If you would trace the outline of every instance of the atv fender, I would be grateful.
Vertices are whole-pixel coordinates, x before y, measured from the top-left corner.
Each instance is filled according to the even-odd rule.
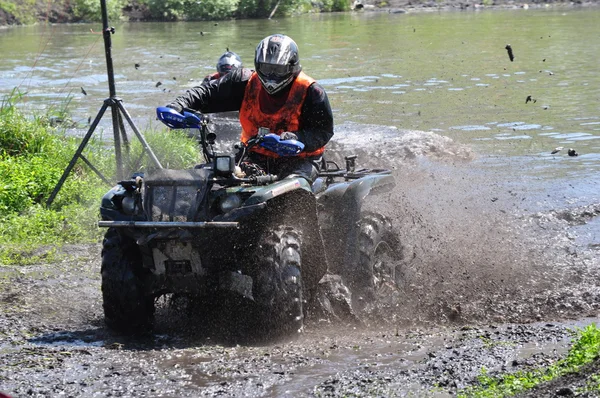
[[[328,252],[330,270],[335,273],[339,268],[348,250],[347,245],[353,242],[353,237],[348,235],[354,230],[353,225],[360,221],[360,215],[366,198],[388,192],[395,186],[395,181],[392,175],[383,173],[370,175],[351,181],[332,185],[317,197],[319,209],[319,220]]]
[[[282,208],[289,209],[294,206],[294,202],[302,203],[306,200],[299,200],[297,201],[293,198],[310,197],[309,202],[314,202],[314,196],[310,184],[303,178],[286,178],[286,179],[255,189],[254,193],[249,198],[245,200],[242,206],[223,215],[216,216],[213,221],[223,222],[251,220],[257,218],[264,218],[265,212],[274,212],[275,204],[286,203]]]
[[[101,215],[103,220],[119,220],[123,218],[123,216],[117,204],[120,204],[125,196],[128,194],[125,188],[121,184],[117,184],[117,185],[113,187],[103,196],[100,209]]]
[[[287,178],[264,187],[257,189],[253,195],[245,201],[244,206],[250,206],[265,202],[293,191],[299,190],[303,190],[309,193],[313,193],[311,187],[307,180],[303,178]]]
[[[101,219],[104,221],[144,221],[145,219],[144,214],[124,214],[123,207],[124,200],[129,201],[135,201],[133,190],[129,189],[129,191],[123,184],[125,183],[119,183],[110,189],[103,197],[101,202],[100,211]]]
[[[320,207],[320,212],[326,215],[359,215],[366,196],[375,195],[388,192],[395,186],[395,181],[392,175],[388,174],[374,174],[351,181],[332,185],[326,190],[318,196],[318,203]],[[357,220],[351,217],[349,218],[344,218],[344,221],[352,223]],[[339,229],[339,224],[334,227]]]

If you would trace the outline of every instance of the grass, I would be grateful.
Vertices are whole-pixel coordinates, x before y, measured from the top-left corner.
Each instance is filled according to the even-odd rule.
[[[532,370],[492,376],[484,369],[478,379],[479,385],[468,388],[458,393],[456,397],[479,397],[486,398],[511,396],[531,389],[545,382],[550,381],[567,374],[576,372],[599,357],[600,349],[600,330],[594,323],[582,329],[577,328],[574,332],[577,337],[565,358],[546,368]],[[590,385],[591,390],[599,385]]]
[[[102,197],[110,188],[93,172],[82,161],[78,161],[58,193],[50,208],[46,208],[46,202],[80,144],[80,140],[66,135],[62,124],[52,123],[58,117],[62,120],[69,120],[65,111],[70,99],[66,99],[63,109],[55,109],[52,114],[26,116],[16,107],[25,95],[15,91],[0,102],[0,264],[24,264],[42,261],[50,262],[57,252],[56,248],[66,244],[99,242],[104,231],[97,227],[99,205]],[[165,167],[178,168],[190,167],[199,161],[199,153],[196,142],[182,133],[168,133],[164,130],[144,131],[144,136],[157,157]],[[85,148],[84,156],[110,180],[114,182],[115,164],[112,144],[92,139]],[[146,171],[153,165],[137,139],[133,139],[125,168],[132,171]]]

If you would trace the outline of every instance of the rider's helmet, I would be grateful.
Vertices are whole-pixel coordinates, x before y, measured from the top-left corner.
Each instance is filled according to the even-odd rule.
[[[236,53],[229,51],[227,51],[220,57],[217,63],[216,68],[218,73],[222,76],[230,72],[234,68],[242,68],[242,61],[240,57]]]
[[[298,48],[294,40],[287,36],[282,34],[275,34],[265,38],[258,44],[255,54],[255,69],[264,89],[270,94],[274,94],[289,86],[300,72],[302,68],[299,62]]]

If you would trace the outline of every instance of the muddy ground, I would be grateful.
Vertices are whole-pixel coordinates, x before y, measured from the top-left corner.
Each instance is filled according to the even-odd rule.
[[[351,151],[379,165],[383,159],[402,158],[388,165],[396,176],[397,189],[377,198],[376,206],[393,220],[395,231],[401,239],[404,258],[397,264],[404,280],[358,321],[336,319],[315,313],[308,319],[304,333],[298,338],[252,344],[227,337],[217,321],[196,316],[191,308],[160,299],[155,329],[144,337],[123,337],[104,327],[100,289],[100,245],[64,246],[61,262],[28,266],[0,266],[0,390],[17,397],[197,397],[202,396],[271,397],[446,397],[475,384],[483,368],[492,374],[547,366],[564,356],[576,329],[597,321],[600,305],[597,234],[582,242],[573,231],[594,222],[600,214],[600,204],[536,211],[528,185],[509,186],[473,165],[474,157],[470,150],[434,133],[393,131],[388,135],[357,135],[348,130],[331,147],[332,158]],[[587,371],[558,380],[525,396],[548,397],[577,393],[599,366],[594,363]],[[361,138],[386,140],[387,145],[371,145],[383,149],[376,153],[361,153]]]
[[[183,317],[166,304],[159,311],[156,330],[146,337],[128,338],[111,333],[103,326],[99,288],[99,246],[91,245],[65,248],[67,257],[62,263],[15,268],[3,267],[0,326],[0,389],[15,397],[100,396],[136,397],[261,396],[327,396],[331,397],[354,396],[449,396],[473,383],[483,367],[491,371],[514,371],[549,365],[564,355],[572,336],[570,331],[597,320],[591,319],[548,321],[522,324],[449,322],[443,316],[415,322],[384,320],[378,324],[361,325],[311,320],[304,334],[299,339],[263,344],[238,344],[221,336],[205,324],[205,320]],[[550,396],[561,387],[575,391],[581,380],[570,378],[567,382],[554,385],[548,395],[533,394],[529,396]]]

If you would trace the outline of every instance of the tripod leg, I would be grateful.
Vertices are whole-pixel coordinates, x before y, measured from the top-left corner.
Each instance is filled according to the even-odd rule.
[[[123,171],[126,175],[130,175],[132,166],[131,159],[130,143],[127,134],[121,113],[117,112],[118,121],[120,134],[121,134],[121,139],[123,150],[123,157],[124,161],[123,165],[124,169]]]
[[[117,104],[123,115],[124,115],[130,126],[142,144],[144,149],[148,154],[154,163],[156,167],[161,169],[163,168],[159,161],[146,141],[135,125],[133,121],[127,111],[124,107],[121,101],[118,101]]]
[[[101,179],[109,186],[112,186],[112,183],[94,166],[84,155],[80,155],[81,160]]]
[[[118,181],[123,179],[123,162],[121,148],[121,136],[120,131],[118,109],[117,105],[118,101],[113,100],[111,103],[111,109],[113,126],[114,146],[115,150],[116,166],[116,173]]]
[[[67,177],[73,168],[77,160],[81,155],[84,150],[97,126],[105,112],[108,106],[108,102],[104,102],[104,103],[100,110],[83,139],[80,145],[60,179],[47,201],[46,204],[49,208],[64,183]]]
[[[129,160],[130,152],[130,144],[129,139],[127,135],[122,115],[119,111],[118,114],[118,119],[122,142],[124,147],[125,153],[125,158]]]

